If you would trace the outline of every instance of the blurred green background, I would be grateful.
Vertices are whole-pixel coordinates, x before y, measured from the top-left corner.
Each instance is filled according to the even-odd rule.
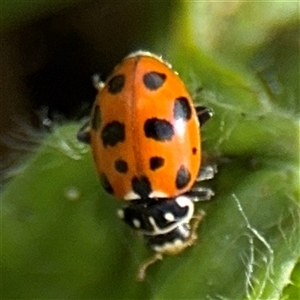
[[[300,291],[300,263],[299,154],[299,103],[300,37],[299,2],[281,1],[248,2],[178,1],[7,1],[0,1],[0,77],[1,91],[0,95],[1,219],[1,299],[242,299],[297,299]],[[210,203],[199,203],[198,207],[206,211],[207,215],[199,229],[199,242],[179,256],[168,258],[150,268],[145,282],[139,283],[134,280],[140,262],[150,255],[140,239],[116,217],[116,209],[122,205],[102,191],[95,173],[89,147],[79,144],[75,138],[82,119],[89,111],[96,92],[91,83],[91,76],[96,72],[104,79],[116,64],[127,54],[140,48],[162,55],[179,72],[197,103],[213,108],[215,115],[203,128],[203,148],[210,159],[218,161],[220,170],[215,179],[207,183],[217,194]]]

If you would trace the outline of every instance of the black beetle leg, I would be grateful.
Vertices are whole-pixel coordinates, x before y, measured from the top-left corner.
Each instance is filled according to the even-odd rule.
[[[199,182],[212,179],[217,172],[217,168],[216,165],[208,165],[201,167],[195,184],[192,186],[191,190],[185,193],[185,195],[191,198],[193,202],[203,201],[207,201],[211,199],[214,195],[214,191],[208,187],[204,187],[199,185]]]
[[[204,201],[209,201],[215,195],[212,189],[211,189],[207,187],[203,187],[195,185],[195,186],[192,187],[190,191],[186,192],[184,195],[190,198],[193,202]]]
[[[198,119],[201,127],[213,116],[213,110],[206,107],[201,106],[197,106],[195,107]]]
[[[196,177],[196,182],[198,182],[212,179],[217,172],[217,165],[213,164],[215,165],[205,165],[200,168],[198,175],[197,179]]]
[[[98,74],[94,74],[92,77],[93,86],[99,91],[103,89],[104,85],[104,83],[105,82],[101,81],[100,75]]]
[[[89,121],[85,123],[79,130],[77,134],[77,139],[81,142],[88,144],[90,144],[90,125]]]

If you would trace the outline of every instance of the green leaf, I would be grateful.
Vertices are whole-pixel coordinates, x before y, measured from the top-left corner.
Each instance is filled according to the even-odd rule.
[[[207,213],[198,230],[198,243],[177,257],[168,257],[149,268],[146,280],[140,284],[134,280],[140,262],[151,255],[139,238],[116,217],[116,210],[123,205],[105,193],[99,185],[89,147],[76,142],[76,133],[81,124],[69,124],[56,128],[6,187],[1,196],[1,246],[2,298],[169,299],[294,299],[299,292],[300,220],[299,195],[299,85],[299,59],[295,31],[296,20],[292,9],[285,8],[279,3],[248,3],[228,4],[185,2],[181,8],[186,14],[176,15],[174,26],[176,37],[168,46],[168,56],[196,96],[194,101],[214,109],[215,115],[203,128],[203,150],[219,162],[219,171],[214,180],[204,184],[213,187],[216,195],[212,201],[196,205]],[[227,25],[220,29],[224,36],[210,28],[210,39],[219,42],[205,46],[195,26],[205,26],[205,15]],[[249,26],[247,15],[254,21],[268,26]],[[233,65],[231,51],[242,52]],[[284,48],[278,39],[283,36],[283,32],[287,33]],[[208,8],[213,7],[212,15],[207,15]],[[226,34],[232,33],[226,46]],[[240,41],[243,33],[250,38]],[[276,8],[268,15],[271,6]]]

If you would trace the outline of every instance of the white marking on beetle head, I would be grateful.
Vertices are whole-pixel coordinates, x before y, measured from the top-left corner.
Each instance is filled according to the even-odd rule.
[[[180,207],[188,208],[187,209],[186,215],[180,218],[175,218],[175,217],[170,211],[170,215],[169,216],[168,212],[164,214],[165,219],[173,223],[170,223],[169,226],[168,226],[161,228],[157,225],[155,218],[153,216],[149,216],[148,218],[150,225],[151,223],[152,229],[149,231],[143,231],[146,235],[154,236],[158,235],[165,234],[173,230],[182,224],[188,224],[194,213],[194,205],[193,201],[189,198],[185,196],[180,196],[176,198],[175,199],[175,200]],[[171,221],[170,220],[174,218],[174,222]]]
[[[155,228],[156,228],[156,223],[153,217],[151,216],[148,218],[151,225]]]
[[[188,197],[182,196],[178,196],[180,197],[177,197],[175,201],[176,201],[177,204],[181,207],[189,206],[191,202],[191,201]]]
[[[133,222],[132,220],[134,227],[139,228],[140,228],[141,224],[141,222],[137,219],[133,219]]]
[[[175,216],[170,212],[168,212],[164,214],[165,221],[166,220],[170,222],[174,221],[175,220]]]

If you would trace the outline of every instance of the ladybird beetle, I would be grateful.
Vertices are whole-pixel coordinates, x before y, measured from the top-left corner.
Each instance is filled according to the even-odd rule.
[[[148,266],[166,255],[176,255],[194,243],[197,238],[196,230],[204,212],[195,212],[194,201],[208,200],[214,195],[211,189],[197,186],[197,182],[212,178],[217,169],[212,166],[201,167],[201,139],[200,128],[212,115],[212,111],[204,106],[194,107],[192,100],[184,84],[169,64],[154,54],[142,50],[128,55],[116,67],[104,83],[96,78],[95,83],[98,93],[92,109],[90,121],[80,129],[77,136],[79,140],[90,144],[98,173],[103,187],[109,194],[128,203],[126,207],[118,211],[118,215],[131,227],[141,233],[147,245],[155,252],[154,256],[144,262],[139,270],[138,279],[143,280]]]

